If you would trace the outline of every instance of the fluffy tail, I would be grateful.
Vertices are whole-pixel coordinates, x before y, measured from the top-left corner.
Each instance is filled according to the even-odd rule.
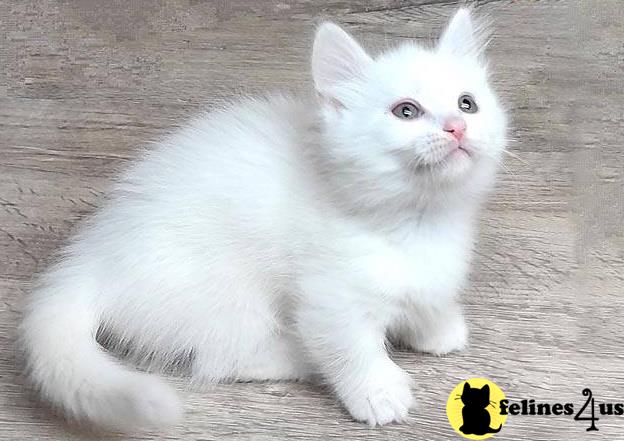
[[[124,431],[170,425],[181,416],[181,405],[174,391],[159,378],[125,368],[122,364],[104,352],[95,339],[99,321],[94,292],[89,285],[74,278],[52,273],[48,277],[48,281],[36,292],[26,310],[21,329],[22,345],[25,351],[27,371],[29,377],[45,399],[64,412],[71,419],[86,420],[104,428]]]

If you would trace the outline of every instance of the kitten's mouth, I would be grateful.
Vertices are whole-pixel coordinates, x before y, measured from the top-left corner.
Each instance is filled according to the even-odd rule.
[[[470,150],[463,145],[459,145],[449,152],[443,160],[445,160],[453,157],[459,155],[465,155],[472,158],[472,154]]]
[[[472,149],[464,144],[454,143],[454,145],[448,146],[442,151],[438,151],[437,158],[431,158],[427,161],[416,163],[413,171],[420,172],[430,170],[441,171],[445,170],[449,167],[454,168],[458,167],[462,168],[466,168],[473,162],[475,153]]]
[[[455,173],[460,171],[469,169],[473,161],[474,151],[465,145],[457,144],[438,161],[433,165],[437,170],[445,175],[451,172]]]
[[[468,148],[464,145],[460,145],[458,144],[451,149],[440,159],[433,164],[433,166],[438,167],[446,167],[452,164],[456,164],[464,162],[470,162],[474,153]]]

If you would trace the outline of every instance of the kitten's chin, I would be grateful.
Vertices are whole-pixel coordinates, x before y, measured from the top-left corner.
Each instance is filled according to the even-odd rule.
[[[458,148],[450,153],[440,161],[432,164],[425,165],[419,172],[429,177],[446,183],[452,183],[456,181],[460,181],[468,176],[475,165],[476,158],[470,153],[463,149]]]
[[[474,166],[475,164],[475,158],[465,150],[458,148],[450,153],[437,167],[437,172],[443,180],[457,180],[467,176]]]

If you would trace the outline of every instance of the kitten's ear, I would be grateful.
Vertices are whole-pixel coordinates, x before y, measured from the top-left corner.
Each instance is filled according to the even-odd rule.
[[[481,389],[481,390],[484,394],[485,395],[489,395],[490,391],[490,388],[488,384],[485,384]]]
[[[483,54],[487,41],[487,37],[484,26],[480,24],[475,24],[471,16],[469,8],[460,8],[451,20],[441,37],[438,46],[439,51],[461,56],[470,56],[478,58]]]
[[[370,57],[354,39],[338,26],[330,22],[325,22],[317,29],[313,47],[312,60],[312,72],[316,90],[324,99],[340,102],[334,94],[337,87],[361,75],[365,67],[372,61]]]
[[[471,387],[469,383],[467,382],[464,384],[463,393],[466,393],[469,389],[470,391]]]

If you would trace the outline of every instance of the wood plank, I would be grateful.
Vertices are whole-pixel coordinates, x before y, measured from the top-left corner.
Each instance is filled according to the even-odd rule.
[[[420,405],[407,424],[371,429],[351,421],[327,391],[316,385],[284,383],[217,385],[206,391],[186,391],[183,380],[172,379],[186,399],[186,420],[168,433],[115,437],[65,425],[24,389],[15,352],[15,332],[23,299],[34,273],[41,271],[81,218],[95,211],[115,174],[142,148],[182,123],[201,108],[221,105],[237,95],[310,88],[308,61],[314,25],[324,18],[345,24],[374,51],[410,38],[429,43],[458,4],[454,1],[357,0],[205,1],[188,0],[116,2],[114,7],[103,7],[96,2],[0,1],[0,207],[0,439],[80,440],[107,439],[217,440],[309,439],[455,439],[443,409],[449,392],[461,379],[481,375],[495,380],[511,398],[582,403],[580,390],[590,386],[600,400],[624,401],[624,323],[624,197],[623,113],[624,11],[619,0],[517,1],[476,1],[476,10],[490,14],[496,26],[490,49],[492,78],[511,114],[511,156],[483,217],[471,284],[464,297],[472,333],[470,348],[464,353],[442,357],[396,352],[396,360],[415,377]],[[597,434],[585,432],[585,425],[565,417],[510,417],[498,440],[624,439],[624,417],[601,417]]]

